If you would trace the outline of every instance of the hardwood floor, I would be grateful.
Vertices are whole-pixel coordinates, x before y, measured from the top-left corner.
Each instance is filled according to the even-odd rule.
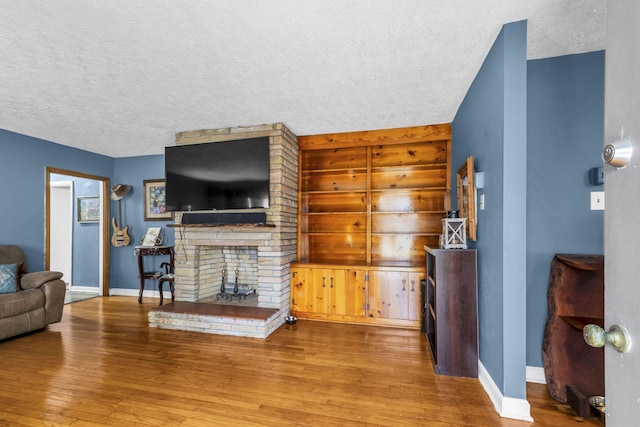
[[[147,327],[147,313],[158,301],[148,298],[140,306],[135,297],[101,297],[66,305],[62,322],[37,333],[0,342],[0,425],[21,426],[61,425],[84,426],[387,426],[495,426],[502,427],[600,425],[595,419],[579,419],[569,408],[550,399],[544,385],[532,384],[527,387],[535,424],[498,417],[478,380],[435,376],[423,336],[418,331],[299,320],[295,326],[284,325],[265,340],[156,329]]]

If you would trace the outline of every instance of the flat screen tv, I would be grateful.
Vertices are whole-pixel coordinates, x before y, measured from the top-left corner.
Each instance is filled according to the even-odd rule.
[[[165,147],[166,206],[168,211],[192,211],[238,209],[269,208],[269,184],[270,170],[269,137]]]

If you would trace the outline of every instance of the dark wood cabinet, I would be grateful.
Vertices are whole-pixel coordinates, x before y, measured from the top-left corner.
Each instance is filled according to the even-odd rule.
[[[548,292],[548,317],[545,329],[542,355],[547,386],[551,397],[559,401],[568,403],[582,416],[588,416],[591,411],[586,396],[603,396],[605,392],[605,377],[604,370],[605,348],[594,348],[586,344],[583,337],[583,329],[586,324],[595,324],[604,328],[604,257],[600,255],[568,254],[556,254],[551,262]],[[574,400],[568,392],[568,386],[573,389]]]
[[[426,336],[433,356],[435,373],[439,374],[474,378],[478,376],[477,291],[476,249],[435,249],[425,246],[426,254],[426,297],[424,301]]]

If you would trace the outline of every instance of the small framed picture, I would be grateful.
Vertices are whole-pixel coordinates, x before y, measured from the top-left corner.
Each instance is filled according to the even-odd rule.
[[[100,201],[99,196],[84,196],[77,198],[77,220],[82,223],[99,222],[100,218]]]
[[[173,217],[173,212],[166,212],[166,191],[165,180],[161,179],[156,179],[152,180],[143,180],[144,196],[144,221],[163,220],[171,220]]]

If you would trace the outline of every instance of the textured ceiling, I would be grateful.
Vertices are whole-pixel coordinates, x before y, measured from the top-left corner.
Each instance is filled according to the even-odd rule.
[[[464,0],[361,0],[339,1],[267,0],[59,1],[0,0],[0,128],[111,156],[121,157],[163,153],[163,147],[174,144],[175,132],[282,122],[298,135],[388,128],[451,122],[463,98],[504,23],[528,19],[528,57],[532,59],[599,50],[605,47],[606,0]]]

